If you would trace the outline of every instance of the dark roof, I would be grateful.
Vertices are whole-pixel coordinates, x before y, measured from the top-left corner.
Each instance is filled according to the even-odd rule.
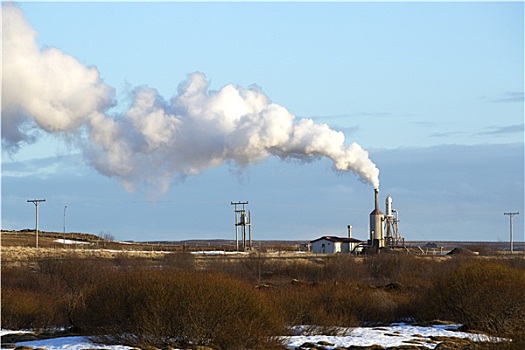
[[[358,243],[363,241],[353,238],[344,237],[330,236],[323,236],[319,238],[312,241],[310,242],[312,243],[321,240],[327,240],[332,242],[351,243]]]

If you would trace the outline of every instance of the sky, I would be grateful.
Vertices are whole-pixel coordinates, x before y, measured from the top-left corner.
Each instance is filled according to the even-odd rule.
[[[406,240],[509,241],[509,218],[503,212],[520,212],[513,218],[515,242],[524,242],[524,2],[406,2],[264,3],[234,2],[202,3],[162,2],[26,2],[2,4],[2,229],[16,230],[35,227],[35,206],[26,200],[46,198],[39,206],[40,230],[76,232],[110,232],[119,240],[235,239],[233,201],[249,201],[254,239],[312,240],[323,235],[346,235],[346,225],[352,225],[354,238],[368,239],[368,216],[374,205],[373,188],[379,186],[381,207],[389,194],[400,217],[399,230]]]

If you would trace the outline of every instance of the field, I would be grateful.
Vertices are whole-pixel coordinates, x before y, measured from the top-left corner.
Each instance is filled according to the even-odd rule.
[[[316,255],[301,251],[304,242],[256,242],[257,251],[249,253],[233,253],[231,241],[151,243],[116,242],[91,235],[76,234],[40,233],[38,249],[34,248],[35,238],[32,232],[2,232],[2,329],[38,329],[48,332],[61,328],[69,335],[87,336],[107,344],[122,344],[145,349],[205,349],[286,349],[281,336],[292,336],[296,325],[308,325],[325,336],[335,336],[341,327],[375,326],[383,327],[396,322],[424,325],[434,324],[439,320],[463,325],[460,330],[482,332],[492,339],[499,337],[513,340],[509,342],[453,342],[456,349],[522,349],[525,345],[525,256],[504,254],[495,244],[439,242],[446,252],[459,247],[453,255],[440,255],[426,242],[414,243],[411,247],[374,256]],[[421,344],[407,344],[393,348],[414,349],[424,348]],[[443,349],[450,340],[434,342]],[[324,348],[321,343],[309,348]]]

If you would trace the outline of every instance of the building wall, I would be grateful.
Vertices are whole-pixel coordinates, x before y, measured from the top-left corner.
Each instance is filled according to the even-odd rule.
[[[325,254],[346,253],[351,253],[354,249],[360,242],[333,242],[329,240],[322,239],[311,243],[311,252],[317,254]]]
[[[348,243],[348,251],[346,252],[350,252],[349,253],[353,251],[354,251],[355,247],[359,245],[361,243],[351,242],[353,243]]]
[[[336,253],[341,251],[341,244],[338,242],[333,242],[328,240],[322,239],[312,243],[312,252],[318,254],[331,254]]]

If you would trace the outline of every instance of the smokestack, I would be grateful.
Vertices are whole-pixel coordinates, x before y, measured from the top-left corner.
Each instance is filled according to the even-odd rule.
[[[379,209],[379,191],[376,187],[376,189],[374,189],[375,195],[375,210],[378,211]]]
[[[347,227],[348,231],[348,238],[352,238],[352,225],[348,225]]]

